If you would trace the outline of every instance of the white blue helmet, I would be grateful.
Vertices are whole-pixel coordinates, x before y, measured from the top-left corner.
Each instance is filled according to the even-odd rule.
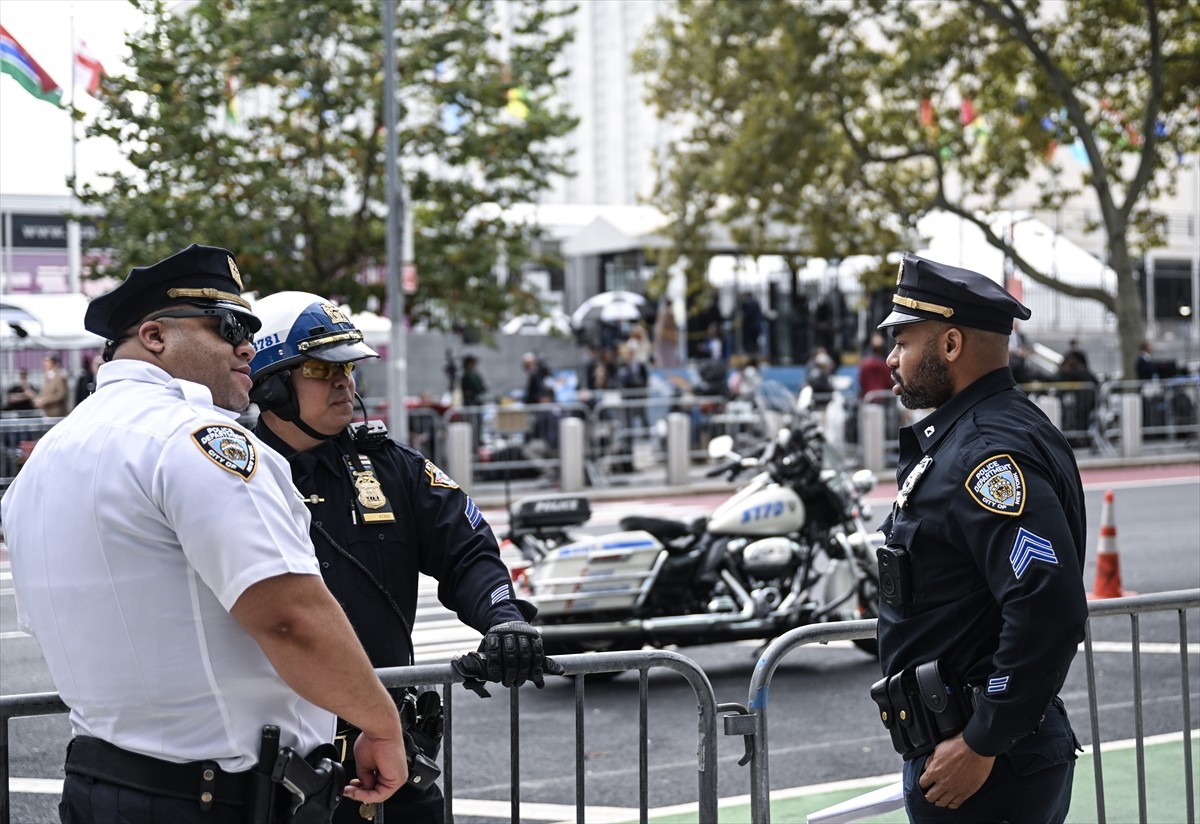
[[[337,305],[315,294],[292,291],[271,294],[256,302],[253,312],[263,323],[255,338],[256,353],[251,363],[251,374],[255,383],[265,376],[311,358],[331,362],[351,362],[380,355],[363,341],[363,335]]]

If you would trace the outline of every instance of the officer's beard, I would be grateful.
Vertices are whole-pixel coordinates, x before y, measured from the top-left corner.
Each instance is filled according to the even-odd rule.
[[[892,376],[901,387],[900,400],[907,409],[936,409],[946,403],[954,395],[953,384],[948,367],[939,356],[937,336],[931,336],[926,342],[922,358],[909,378],[903,381],[894,371]]]

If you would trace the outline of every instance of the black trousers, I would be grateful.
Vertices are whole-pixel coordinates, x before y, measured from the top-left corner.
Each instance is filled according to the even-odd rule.
[[[202,811],[197,801],[150,795],[140,791],[81,776],[74,773],[67,773],[64,783],[63,796],[58,808],[61,824],[245,824],[246,811],[244,805],[215,804],[207,811]]]
[[[1038,731],[1020,742],[1008,752],[996,758],[990,775],[980,789],[956,810],[936,806],[926,800],[918,781],[929,755],[920,756],[904,763],[903,778],[906,811],[912,824],[931,822],[955,822],[1023,824],[1029,822],[1060,824],[1065,820],[1070,804],[1077,742],[1065,712],[1056,701],[1050,706]]]

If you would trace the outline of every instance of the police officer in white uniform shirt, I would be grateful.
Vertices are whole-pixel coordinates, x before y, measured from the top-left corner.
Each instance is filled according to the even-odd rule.
[[[120,287],[90,303],[84,325],[108,340],[95,392],[44,437],[1,503],[21,627],[36,636],[73,726],[60,813],[63,822],[248,822],[270,788],[278,808],[293,800],[281,784],[266,789],[258,766],[264,725],[279,728],[279,745],[305,757],[333,738],[336,715],[365,730],[354,747],[358,772],[348,785],[328,759],[313,762],[339,793],[361,802],[382,802],[408,779],[401,726],[396,707],[374,672],[346,617],[321,580],[309,533],[309,514],[290,480],[289,465],[236,422],[236,413],[248,407],[253,334],[261,325],[241,296],[242,280],[232,253],[220,248],[194,245],[153,265],[133,269]]]

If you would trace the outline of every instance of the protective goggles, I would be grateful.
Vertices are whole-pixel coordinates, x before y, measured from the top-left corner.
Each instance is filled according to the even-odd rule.
[[[229,310],[221,308],[213,308],[183,310],[156,315],[155,320],[167,318],[210,317],[221,320],[217,333],[234,347],[239,346],[243,341],[253,344],[254,334],[243,320],[235,313]]]
[[[313,359],[307,359],[300,366],[300,372],[303,377],[321,380],[328,380],[335,376],[340,375],[347,377],[351,376],[356,366],[353,362],[330,362]]]

